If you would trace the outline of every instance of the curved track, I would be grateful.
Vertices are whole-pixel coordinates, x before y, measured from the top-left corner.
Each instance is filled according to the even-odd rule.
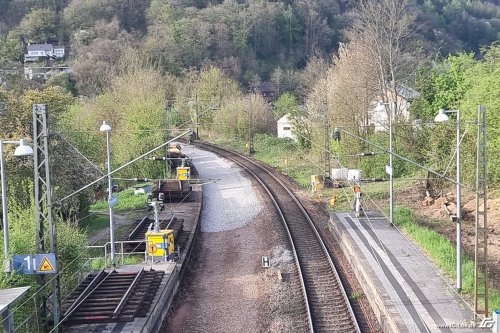
[[[278,210],[287,229],[294,252],[300,276],[303,289],[305,304],[309,317],[309,327],[312,332],[361,332],[345,292],[333,263],[319,234],[306,211],[292,192],[269,170],[249,158],[207,143],[198,142],[196,145],[203,149],[208,150],[225,157],[239,165],[247,171],[263,186]]]

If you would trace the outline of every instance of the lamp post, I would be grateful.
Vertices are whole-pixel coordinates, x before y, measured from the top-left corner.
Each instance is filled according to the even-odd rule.
[[[460,292],[462,288],[461,263],[461,172],[460,149],[460,123],[461,119],[460,114],[460,110],[449,110],[439,109],[439,113],[436,116],[434,120],[436,122],[445,122],[449,119],[446,113],[456,113],[457,117],[456,142],[456,156],[457,154],[456,163],[456,203],[457,207],[456,218],[456,254],[457,258],[456,265],[456,275],[457,273],[456,289]]]
[[[7,201],[5,172],[3,152],[3,144],[13,144],[18,145],[14,152],[14,156],[29,156],[33,155],[33,149],[27,145],[26,140],[21,139],[20,141],[8,141],[0,140],[0,173],[1,179],[2,201],[3,220],[4,238],[5,271],[7,277],[9,277],[11,272],[11,265],[9,257],[9,235],[8,214]]]
[[[115,266],[115,254],[114,237],[113,214],[113,207],[115,203],[113,200],[112,191],[112,178],[111,173],[110,150],[110,138],[111,126],[104,120],[103,123],[100,127],[100,132],[106,132],[107,154],[107,160],[108,182],[108,194],[109,216],[110,233],[111,253],[110,251],[111,259],[111,263],[114,268]]]
[[[377,105],[373,110],[378,112],[385,111],[388,117],[389,127],[389,166],[386,166],[386,171],[389,175],[390,187],[390,212],[389,217],[390,225],[393,226],[394,224],[394,182],[393,173],[394,175],[393,168],[393,113],[395,109],[396,103],[394,101],[394,107],[391,106],[391,103],[387,102],[382,102]],[[389,112],[387,112],[387,106],[389,106]]]

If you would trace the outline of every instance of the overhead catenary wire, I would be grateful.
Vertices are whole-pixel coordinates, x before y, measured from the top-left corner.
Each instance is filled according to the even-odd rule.
[[[379,261],[377,256],[375,255],[376,249],[375,250],[371,244],[369,250],[369,251],[373,253],[373,257],[374,257],[379,267],[383,267]],[[352,202],[344,187],[342,187],[342,190],[349,204],[349,206],[352,206]],[[400,309],[404,309],[404,305],[400,299],[399,299],[396,294],[396,299],[397,305]],[[304,139],[309,141],[312,145],[314,145],[320,149],[320,150],[324,150],[325,149],[314,142],[313,142],[307,138],[304,137]],[[307,156],[303,151],[298,145],[294,144],[297,149],[302,155]],[[409,328],[409,324],[406,320],[405,316],[403,316],[403,319]],[[322,167],[318,164],[314,162],[313,162],[317,167],[321,169]],[[341,166],[340,162],[338,166]]]
[[[433,262],[429,260],[424,252],[418,247],[414,244],[412,239],[403,232],[397,225],[391,226],[396,229],[403,237],[409,241],[409,243],[416,251],[429,265],[434,271],[448,287],[448,282],[446,277],[440,272]],[[457,292],[457,290],[453,288],[447,288],[450,290],[466,304],[473,313],[473,309],[461,294]],[[367,193],[363,192],[365,196],[367,196],[381,214],[388,220],[389,220],[388,216],[384,212],[376,203]],[[366,216],[369,223],[370,227],[376,236],[379,243],[382,244],[381,240],[379,239],[375,229],[374,230],[372,222],[368,216]],[[350,198],[347,194],[344,188],[342,186],[342,190],[350,206],[352,205]],[[323,150],[322,147],[303,136],[302,137],[306,140],[320,149]],[[337,163],[342,167],[340,162],[337,158]],[[300,152],[300,147],[297,145],[295,145],[299,150]],[[359,217],[355,217],[358,221],[359,221]],[[386,250],[382,249],[386,254],[387,254]],[[363,187],[359,183],[358,186]],[[333,155],[330,151],[329,154]],[[438,178],[442,180],[442,177]],[[380,264],[377,259],[377,263]],[[317,165],[318,167],[322,166]]]
[[[446,176],[442,174],[420,164],[394,152],[391,153],[388,149],[372,142],[359,136],[348,131],[340,127],[339,129],[343,132],[352,137],[362,141],[379,149],[391,154],[396,157],[404,161],[414,165],[427,171],[439,177],[439,178],[447,180],[455,184],[458,184],[456,180]],[[475,191],[475,189],[469,185],[460,183],[462,186]]]
[[[77,194],[95,184],[99,182],[118,171],[139,160],[157,150],[191,132],[193,131],[190,127],[189,129],[183,132],[179,135],[168,141],[156,147],[127,163],[114,170],[108,174],[106,174],[74,192],[53,203],[53,205],[58,205],[69,198]],[[11,311],[11,313],[0,320],[0,323],[2,323],[12,316],[17,309],[19,309],[32,299],[33,299],[48,286],[52,283],[53,280],[57,278],[70,267],[77,260],[82,256],[83,256],[86,251],[82,251],[81,253],[63,268],[58,271],[58,273],[54,274],[46,283],[37,290],[24,302]],[[97,242],[103,236],[107,234],[104,232],[93,244]],[[63,322],[61,321],[54,329],[55,329]],[[211,111],[211,109],[203,111],[206,112]],[[61,132],[57,134],[64,133],[65,132]]]

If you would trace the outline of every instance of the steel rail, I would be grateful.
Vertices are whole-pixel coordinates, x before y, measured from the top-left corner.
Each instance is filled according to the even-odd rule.
[[[236,160],[226,155],[223,155],[227,158],[239,165],[247,171],[256,181],[260,183],[262,187],[266,192],[273,203],[282,221],[287,233],[292,249],[292,253],[295,260],[296,266],[298,271],[300,283],[302,288],[304,300],[306,308],[307,315],[309,320],[309,327],[311,332],[314,332],[311,313],[306,289],[301,266],[293,239],[285,217],[279,204],[274,197],[269,189],[261,179],[252,171]]]
[[[136,235],[136,234],[141,227],[142,229],[144,222],[145,224],[145,220],[148,219],[148,216],[146,215],[129,234],[128,237],[129,240],[132,240]]]
[[[327,260],[331,270],[337,282],[342,295],[343,301],[352,321],[353,328],[355,332],[361,332],[347,295],[342,284],[340,277],[336,269],[324,243],[320,235],[306,210],[292,191],[278,178],[272,173],[272,169],[267,168],[247,157],[239,154],[208,143],[196,142],[198,146],[203,147],[212,151],[217,151],[219,154],[224,156],[242,167],[258,181],[266,191],[273,202],[284,224],[292,246],[293,252],[299,273],[308,315],[310,330],[314,333],[314,325],[310,307],[310,302],[302,269],[301,260],[296,250],[293,236],[288,225],[288,222],[283,211],[284,207],[279,204],[275,198],[278,194],[273,195],[268,185],[266,185],[260,177],[242,162],[227,155],[232,155],[244,160],[263,171],[277,182],[293,201],[304,217],[313,233],[321,249],[322,253]]]
[[[108,278],[109,278],[114,271],[112,269],[103,279],[98,282],[97,286],[95,286],[92,290],[82,297],[82,299],[78,302],[75,301],[72,305],[76,304],[71,311],[66,311],[66,312],[63,318],[61,318],[60,324],[64,322],[81,304],[83,304],[88,297],[102,284]],[[104,271],[105,270],[101,271],[104,272]]]
[[[139,272],[138,272],[136,276],[130,285],[126,292],[113,312],[113,318],[115,318],[119,316],[121,311],[130,297],[139,280],[143,275],[144,271],[144,269],[143,269]]]
[[[88,285],[79,295],[71,305],[65,312],[62,317],[65,317],[73,312],[74,308],[78,307],[80,305],[80,301],[84,298],[86,298],[87,295],[91,293],[90,289],[92,289],[96,283],[98,283],[103,275],[105,274],[105,270],[100,270],[99,273],[94,276],[92,280]]]

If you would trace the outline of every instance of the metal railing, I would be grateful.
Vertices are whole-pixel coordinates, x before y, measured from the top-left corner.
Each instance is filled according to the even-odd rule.
[[[129,257],[136,256],[143,256],[144,262],[148,262],[148,245],[153,245],[152,241],[144,240],[129,240],[125,241],[114,241],[115,251],[115,255],[121,259],[117,265],[125,265],[125,259]],[[90,245],[85,247],[91,252],[88,260],[92,261],[103,260],[103,268],[109,267],[111,264],[111,244],[112,243],[108,242],[102,245]],[[145,251],[136,251],[141,244],[145,244]],[[127,251],[126,244],[136,244],[136,246],[131,249]],[[95,250],[100,251],[100,255],[94,255],[93,253]]]

